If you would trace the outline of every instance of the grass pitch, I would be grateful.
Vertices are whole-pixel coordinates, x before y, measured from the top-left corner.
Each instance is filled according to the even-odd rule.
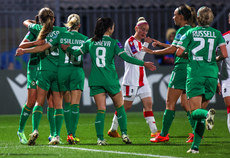
[[[213,158],[211,157],[225,158],[229,156],[230,152],[230,135],[227,128],[226,119],[226,111],[218,110],[215,119],[215,127],[210,131],[206,130],[200,146],[200,154],[187,154],[186,151],[190,148],[191,144],[186,143],[186,139],[192,131],[185,112],[177,110],[176,115],[170,130],[170,138],[169,142],[159,143],[152,143],[149,141],[150,137],[150,133],[149,128],[145,121],[141,112],[137,113],[131,112],[127,113],[128,119],[128,133],[133,143],[130,145],[125,145],[120,138],[112,138],[107,136],[107,132],[110,127],[113,114],[109,113],[106,114],[104,135],[109,145],[105,146],[97,146],[96,143],[97,142],[96,133],[94,125],[96,114],[80,114],[80,117],[77,132],[77,136],[82,141],[78,144],[74,145],[68,145],[66,141],[66,131],[65,124],[63,124],[61,135],[62,140],[64,144],[54,146],[48,145],[49,125],[45,114],[43,116],[39,128],[39,137],[36,142],[36,146],[29,146],[20,144],[16,133],[18,129],[19,119],[20,115],[0,115],[0,157],[63,157],[67,158],[71,157],[92,158],[96,157],[105,158],[130,157],[190,157]],[[161,129],[162,123],[163,112],[154,112],[155,117],[158,129]],[[31,116],[26,123],[25,134],[28,136],[31,132],[32,127],[31,122]]]

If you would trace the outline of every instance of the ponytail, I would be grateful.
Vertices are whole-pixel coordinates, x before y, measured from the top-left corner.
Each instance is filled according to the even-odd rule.
[[[94,37],[93,35],[92,41],[98,41],[102,40],[102,38],[104,34],[108,29],[108,28],[112,28],[114,23],[113,22],[111,18],[99,18],[97,21],[94,33]]]
[[[54,14],[52,10],[48,8],[42,8],[39,12],[38,17],[39,15],[39,20],[42,26],[43,26],[37,38],[38,40],[42,40],[46,38],[46,37],[53,29],[53,24]]]

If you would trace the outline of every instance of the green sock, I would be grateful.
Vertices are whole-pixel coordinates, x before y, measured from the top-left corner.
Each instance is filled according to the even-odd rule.
[[[104,128],[105,111],[106,110],[98,110],[97,113],[95,122],[95,126],[98,139],[103,140],[104,140],[103,134]]]
[[[175,116],[175,111],[170,110],[166,109],[164,113],[163,120],[163,125],[162,130],[160,135],[164,137],[167,135],[172,123]]]
[[[64,106],[64,110],[63,108],[64,112],[64,118],[66,126],[67,134],[68,135],[72,134],[71,131],[71,108],[70,103],[65,103]]]
[[[191,149],[198,149],[200,145],[201,140],[205,130],[205,119],[201,119],[203,120],[196,120],[194,132],[192,133],[194,133],[194,137]]]
[[[54,108],[49,108],[48,106],[47,111],[47,116],[50,127],[50,135],[53,136],[55,135],[55,127],[54,112]]]
[[[187,113],[187,117],[189,121],[192,128],[193,130],[195,126],[195,120],[193,120],[191,114],[189,110]]]
[[[206,119],[208,112],[207,110],[203,109],[196,109],[198,110],[194,110],[191,114],[192,118],[195,120],[197,120]]]
[[[61,136],[60,135],[61,128],[63,123],[64,115],[63,109],[55,109],[54,117],[55,119],[55,124],[56,130],[55,137],[57,136]]]
[[[32,124],[33,130],[31,131],[38,130],[38,127],[40,123],[40,121],[42,117],[43,111],[43,107],[38,105],[33,108],[32,120]]]
[[[73,104],[71,108],[71,114],[72,126],[71,124],[72,129],[71,129],[73,137],[75,137],[75,135],[77,128],[79,117],[79,113],[80,115],[79,110],[79,104]]]
[[[20,117],[19,126],[18,132],[19,130],[19,132],[23,132],[24,130],[25,125],[28,118],[29,117],[32,110],[32,108],[30,108],[25,104],[23,108],[22,109]]]
[[[121,107],[117,108],[116,107],[118,122],[120,127],[121,133],[122,134],[127,134],[127,117],[123,104]]]

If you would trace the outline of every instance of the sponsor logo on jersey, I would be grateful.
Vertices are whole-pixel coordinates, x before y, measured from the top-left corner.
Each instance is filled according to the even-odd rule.
[[[124,48],[123,47],[121,43],[119,41],[117,44],[120,49]]]

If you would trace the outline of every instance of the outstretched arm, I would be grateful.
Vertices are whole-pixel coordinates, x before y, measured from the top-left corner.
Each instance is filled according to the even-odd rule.
[[[121,58],[127,62],[131,63],[132,64],[143,66],[144,66],[150,70],[151,71],[157,70],[156,69],[156,65],[155,67],[154,63],[150,62],[145,62],[129,56],[125,53],[123,53],[119,55]]]
[[[71,54],[77,59],[78,56],[84,54],[81,50],[82,49],[75,49],[75,50],[71,48],[69,42],[68,45],[62,44],[61,43],[61,48],[65,51],[69,52]]]
[[[162,55],[169,54],[174,54],[177,49],[178,48],[172,45],[169,45],[171,46],[160,50],[152,50],[145,47],[142,47],[142,50],[150,54]]]
[[[26,49],[20,48],[19,47],[16,51],[16,56],[20,56],[26,53],[36,53],[45,51],[45,50],[50,48],[52,46],[50,44],[46,43],[46,44],[30,48],[24,48]]]
[[[19,48],[31,48],[29,47],[37,46],[45,44],[45,40],[41,40],[33,41],[32,42],[26,39],[25,39],[20,43]]]

